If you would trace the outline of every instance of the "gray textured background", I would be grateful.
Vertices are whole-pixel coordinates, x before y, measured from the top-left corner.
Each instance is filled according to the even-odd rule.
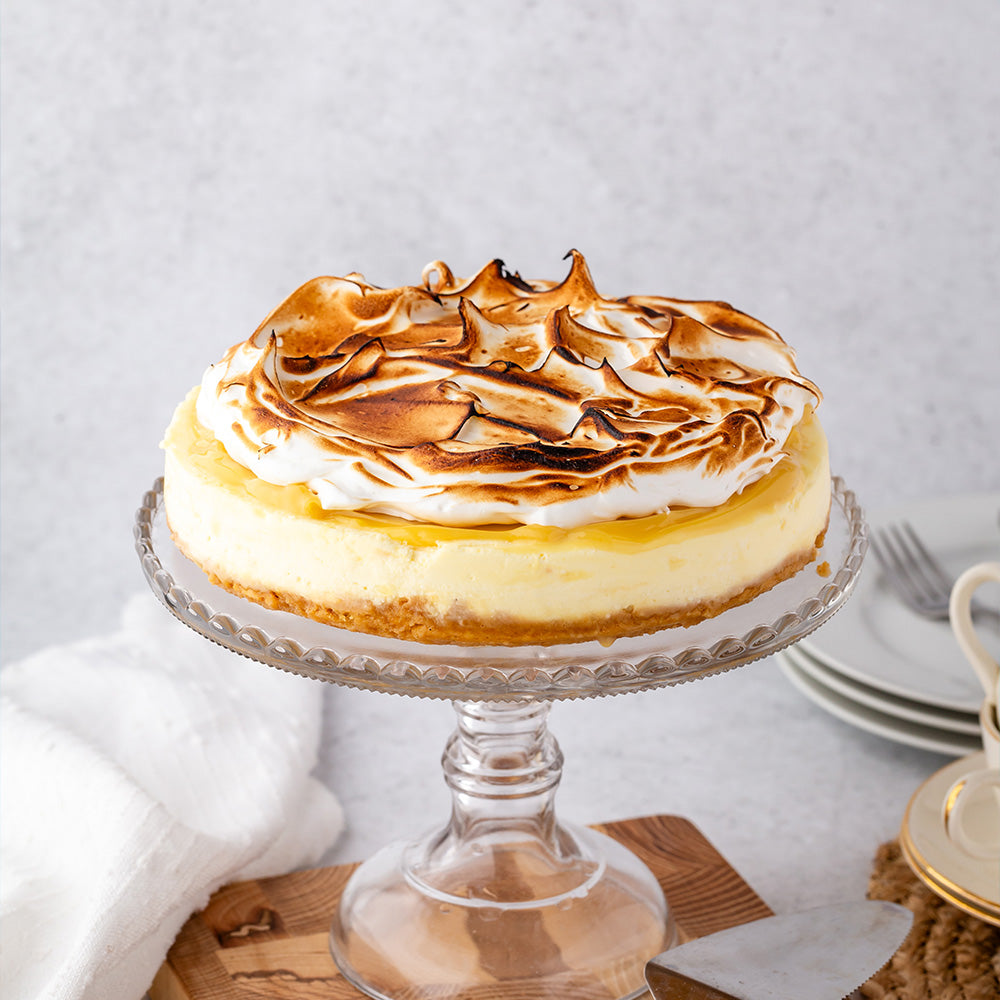
[[[160,468],[159,439],[176,402],[228,345],[245,338],[272,307],[308,277],[359,270],[377,284],[411,283],[434,257],[467,275],[495,256],[529,277],[561,277],[568,248],[581,248],[603,293],[723,298],[774,326],[798,349],[802,370],[821,385],[835,467],[870,506],[1000,487],[997,441],[1000,241],[1000,5],[993,0],[865,0],[480,3],[186,0],[5,0],[2,46],[3,386],[3,658],[12,659],[40,644],[110,630],[124,597],[144,588],[130,538],[133,511]],[[943,761],[854,731],[809,705],[764,664],[718,680],[644,697],[560,706],[554,715],[574,770],[562,792],[570,813],[585,821],[676,807],[702,824],[773,905],[800,905],[861,890],[877,839],[893,835],[910,790]],[[429,788],[444,796],[434,766],[449,722],[446,707],[330,689],[326,774],[345,803],[352,832],[335,858],[358,857],[393,834],[427,823]],[[719,788],[739,789],[734,805]]]

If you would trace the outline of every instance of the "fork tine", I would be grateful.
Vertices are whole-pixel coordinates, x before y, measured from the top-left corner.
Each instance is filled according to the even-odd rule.
[[[902,522],[899,529],[905,533],[910,543],[918,553],[923,562],[923,566],[928,574],[933,577],[936,587],[941,590],[950,593],[952,581],[937,559],[926,547],[909,522]]]
[[[888,529],[872,532],[870,539],[872,549],[890,582],[904,601],[912,606],[919,606],[920,596],[914,587],[904,561],[899,552],[896,544]]]
[[[922,604],[934,600],[938,593],[939,588],[933,576],[928,574],[927,568],[921,560],[919,552],[915,553],[910,543],[910,539],[903,525],[893,525],[890,530],[893,537],[907,576],[911,583],[918,602]],[[912,528],[908,534],[913,535]]]

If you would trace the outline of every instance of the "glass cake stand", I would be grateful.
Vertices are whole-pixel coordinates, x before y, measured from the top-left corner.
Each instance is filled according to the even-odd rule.
[[[443,827],[412,842],[386,846],[355,870],[331,919],[330,949],[344,977],[370,996],[392,1000],[471,997],[493,1000],[581,997],[606,1000],[638,996],[644,990],[643,967],[648,958],[676,943],[672,914],[652,873],[629,851],[608,837],[558,821],[553,808],[563,757],[546,724],[553,700],[635,692],[719,673],[770,655],[809,634],[838,610],[849,597],[867,547],[867,528],[853,493],[834,478],[830,526],[815,562],[753,601],[693,627],[669,629],[644,636],[557,646],[473,647],[422,644],[349,632],[247,602],[217,587],[173,546],[162,507],[162,479],[146,494],[136,516],[135,539],[143,570],[157,598],[181,621],[215,643],[269,665],[312,678],[360,688],[452,701],[458,718],[441,762],[452,797],[452,815]]]

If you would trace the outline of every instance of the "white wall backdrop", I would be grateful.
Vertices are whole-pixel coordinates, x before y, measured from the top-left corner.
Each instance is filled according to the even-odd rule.
[[[1000,209],[1000,6],[992,0],[934,0],[583,2],[515,0],[506,3],[183,0],[5,0],[3,43],[3,632],[5,660],[45,643],[103,631],[127,595],[143,587],[131,540],[131,514],[160,468],[158,441],[175,403],[227,346],[246,337],[271,307],[308,277],[359,270],[378,285],[415,282],[425,261],[440,257],[465,274],[497,256],[528,277],[560,277],[568,248],[582,249],[602,292],[724,298],[776,327],[798,349],[801,368],[827,392],[822,410],[837,467],[868,505],[1000,487],[997,437],[1000,367]]]

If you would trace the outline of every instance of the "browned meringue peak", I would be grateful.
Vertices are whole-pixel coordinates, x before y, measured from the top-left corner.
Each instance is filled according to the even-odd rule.
[[[774,331],[726,304],[641,296],[606,300],[597,293],[583,256],[573,250],[571,268],[562,282],[526,281],[496,260],[465,282],[438,260],[424,268],[423,287],[377,288],[358,274],[310,280],[272,312],[247,343],[235,347],[205,375],[198,413],[232,455],[262,478],[276,483],[307,482],[327,507],[381,511],[444,523],[553,523],[565,526],[621,516],[641,516],[673,505],[714,506],[773,467],[792,428],[821,394],[796,370],[793,353]]]

